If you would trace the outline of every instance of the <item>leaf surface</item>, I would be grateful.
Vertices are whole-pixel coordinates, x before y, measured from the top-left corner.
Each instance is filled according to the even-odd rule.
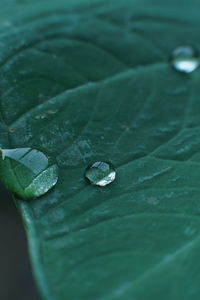
[[[51,300],[75,299],[128,300],[178,300],[199,299],[200,268],[198,262],[200,246],[200,185],[200,134],[199,69],[187,76],[174,71],[167,60],[175,47],[182,45],[193,45],[200,50],[200,34],[199,1],[170,1],[164,2],[153,0],[73,1],[9,1],[1,0],[0,25],[0,100],[1,110],[0,141],[1,147],[6,149],[24,147],[47,149],[57,160],[60,176],[55,188],[36,200],[29,202],[17,200],[27,231],[35,274],[44,299]],[[117,177],[113,183],[103,188],[90,185],[84,178],[85,168],[96,161],[107,161],[116,167]]]

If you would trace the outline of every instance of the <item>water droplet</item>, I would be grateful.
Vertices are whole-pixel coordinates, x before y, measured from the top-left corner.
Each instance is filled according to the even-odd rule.
[[[13,133],[15,130],[15,128],[10,128],[8,129],[10,133]]]
[[[51,157],[40,150],[28,148],[18,148],[14,149],[0,149],[0,177],[5,186],[17,196],[24,199],[33,198],[38,197],[44,194],[48,191],[57,183],[58,177],[58,167]]]
[[[111,183],[115,180],[116,176],[116,172],[114,168],[111,164],[106,162],[98,161],[91,165],[86,169],[85,176],[92,184],[100,186],[105,186]]]
[[[197,69],[197,68],[199,65],[199,54],[197,50],[190,46],[181,46],[179,47],[178,47],[173,51],[171,59],[171,63],[174,69],[180,72],[185,73],[190,73]]]

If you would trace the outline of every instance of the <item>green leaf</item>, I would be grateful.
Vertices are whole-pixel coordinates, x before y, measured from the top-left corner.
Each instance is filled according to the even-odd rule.
[[[153,0],[68,1],[60,0],[28,1],[0,0],[0,91],[1,109],[0,142],[2,148],[45,148],[57,159],[60,176],[55,188],[36,200],[26,202],[18,199],[17,202],[26,226],[34,269],[43,298],[49,300],[78,299],[125,300],[178,300],[199,299],[199,289],[200,273],[198,261],[200,248],[200,187],[199,183],[200,173],[200,70],[186,75],[176,72],[167,61],[175,47],[191,45],[200,50],[200,36],[199,1],[171,0],[164,2]],[[89,184],[84,178],[85,168],[97,161],[107,161],[115,167],[117,174],[116,180],[106,187],[97,187]]]

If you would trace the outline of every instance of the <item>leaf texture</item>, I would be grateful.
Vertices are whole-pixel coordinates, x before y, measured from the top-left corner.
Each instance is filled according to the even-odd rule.
[[[56,158],[60,171],[59,181],[54,189],[44,196],[27,203],[18,198],[17,202],[26,226],[35,273],[43,298],[49,300],[78,299],[125,300],[178,300],[199,299],[200,268],[198,261],[200,246],[200,185],[200,112],[199,91],[200,70],[185,76],[173,70],[169,63],[170,53],[178,46],[188,44],[200,49],[200,34],[199,1],[171,1],[163,2],[154,0],[77,1],[5,1],[1,0],[0,25],[0,102],[1,108],[0,145],[5,148],[28,147],[47,149]],[[83,175],[87,166],[100,160],[109,162],[116,167],[117,177],[114,183],[104,188],[95,187],[88,184]]]

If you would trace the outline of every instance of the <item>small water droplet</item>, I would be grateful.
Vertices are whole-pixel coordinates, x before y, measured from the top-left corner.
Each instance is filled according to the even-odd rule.
[[[111,183],[115,180],[116,176],[116,172],[114,168],[111,164],[106,162],[98,161],[87,167],[85,174],[85,176],[92,184],[100,186],[105,186]]]
[[[13,133],[15,130],[15,128],[10,128],[8,129],[10,133]]]
[[[53,110],[49,110],[48,113],[49,114],[56,114],[58,111],[58,109],[51,109]]]
[[[174,69],[180,72],[185,73],[190,73],[197,69],[197,68],[199,65],[199,54],[197,50],[190,46],[181,46],[174,49],[174,50],[171,57],[171,63]]]
[[[57,183],[58,177],[58,166],[50,156],[39,150],[30,148],[18,148],[14,149],[0,149],[0,176],[1,180],[7,188],[20,198],[26,199],[38,197],[44,194],[48,191]]]

